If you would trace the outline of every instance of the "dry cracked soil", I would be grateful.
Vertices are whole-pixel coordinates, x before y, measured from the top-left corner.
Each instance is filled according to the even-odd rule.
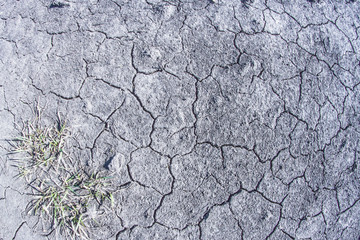
[[[43,108],[44,126],[53,123],[60,114],[66,121],[71,135],[66,152],[81,165],[107,172],[116,178],[115,208],[105,214],[93,232],[91,239],[270,239],[274,240],[297,239],[334,239],[357,240],[360,236],[360,2],[355,0],[306,0],[66,0],[62,1],[38,0],[0,0],[0,240],[41,240],[66,239],[63,235],[41,231],[39,216],[29,214],[24,210],[33,197],[23,178],[16,178],[17,169],[13,166],[11,140],[19,135],[25,123],[34,117],[34,106],[39,105]]]

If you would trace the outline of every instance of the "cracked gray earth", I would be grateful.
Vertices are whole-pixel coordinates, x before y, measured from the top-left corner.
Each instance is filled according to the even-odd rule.
[[[49,123],[60,113],[66,118],[73,137],[70,153],[85,165],[115,173],[121,188],[116,194],[117,205],[113,213],[108,215],[98,239],[354,239],[360,239],[360,2],[355,0],[264,0],[72,0],[57,2],[46,0],[0,0],[0,240],[53,240],[55,236],[36,231],[36,217],[25,214],[25,207],[31,197],[22,180],[15,178],[16,170],[8,153],[11,149],[8,140],[19,135],[23,121],[33,118],[32,109],[35,102],[42,104]]]

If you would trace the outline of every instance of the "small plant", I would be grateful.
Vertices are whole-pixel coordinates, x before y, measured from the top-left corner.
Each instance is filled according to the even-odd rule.
[[[98,213],[92,215],[88,209],[113,208],[115,203],[111,181],[111,176],[107,176],[100,172],[90,172],[75,164],[65,150],[67,139],[71,133],[58,116],[58,124],[48,127],[42,127],[41,122],[41,110],[37,106],[36,117],[33,121],[24,123],[24,126],[21,132],[21,136],[13,140],[13,149],[12,154],[16,154],[19,158],[13,159],[18,170],[17,177],[22,177],[30,188],[33,199],[26,208],[27,212],[39,216],[42,223],[49,232],[49,234],[54,231],[59,234],[64,235],[68,238],[77,239],[90,239],[89,231],[93,227],[97,225],[96,217]]]
[[[22,163],[16,166],[21,169],[20,175],[26,177],[30,173],[38,172],[36,170],[44,170],[50,167],[54,167],[53,163],[54,164],[60,164],[64,153],[64,146],[65,140],[68,134],[65,124],[59,129],[52,127],[43,128],[39,127],[38,123],[28,122],[25,126],[21,133],[21,137],[15,138],[14,140],[15,144],[12,145],[16,147],[15,148],[12,153],[18,153],[23,154],[23,158],[17,159],[13,159]]]

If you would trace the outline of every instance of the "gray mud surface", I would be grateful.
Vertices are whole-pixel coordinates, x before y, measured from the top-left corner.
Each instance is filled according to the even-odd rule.
[[[54,2],[43,0],[0,0],[0,240],[55,240],[54,234],[46,236],[36,227],[37,219],[24,213],[30,197],[23,180],[14,178],[16,170],[8,153],[12,149],[7,140],[18,136],[24,121],[33,118],[33,106],[37,102],[43,106],[46,121],[52,123],[59,112],[66,119],[73,137],[68,152],[85,165],[115,173],[118,180],[117,206],[101,223],[100,236],[94,239],[315,239],[360,239],[360,5],[360,1],[218,0],[77,0]]]

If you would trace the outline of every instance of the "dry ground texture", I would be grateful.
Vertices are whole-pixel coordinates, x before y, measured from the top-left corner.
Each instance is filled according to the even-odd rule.
[[[144,0],[0,0],[0,240],[123,239],[246,239],[332,239],[359,240],[360,233],[360,2],[355,0]]]

